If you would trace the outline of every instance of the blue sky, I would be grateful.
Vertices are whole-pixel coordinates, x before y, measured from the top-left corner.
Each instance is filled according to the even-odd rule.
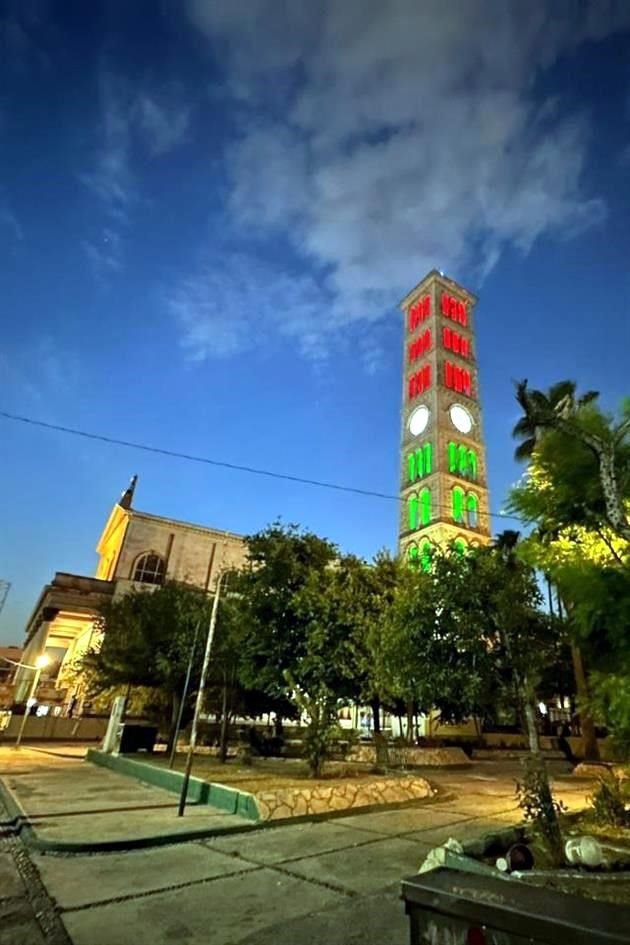
[[[512,459],[513,378],[527,377],[537,387],[571,375],[585,388],[597,388],[611,409],[628,391],[630,265],[630,8],[627,3],[371,0],[125,2],[5,2],[0,4],[0,410],[168,448],[393,493],[397,492],[402,323],[396,302],[432,268],[439,268],[478,293],[478,347],[493,509],[498,511],[519,471]],[[138,508],[247,534],[279,516],[328,535],[344,549],[368,556],[396,542],[396,503],[351,496],[130,451],[0,420],[0,575],[13,583],[0,623],[0,638],[17,643],[40,588],[58,570],[92,574],[95,544],[115,498],[133,473],[139,473]]]

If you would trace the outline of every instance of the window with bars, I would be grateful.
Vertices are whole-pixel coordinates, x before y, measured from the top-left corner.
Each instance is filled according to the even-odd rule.
[[[165,569],[165,564],[163,558],[155,553],[150,552],[142,555],[137,559],[134,569],[132,580],[139,582],[158,585],[164,583]]]
[[[450,361],[444,361],[444,385],[448,388],[458,393],[462,393],[469,397],[473,397],[472,388],[472,379],[470,371],[464,369]]]
[[[408,481],[411,483],[423,478],[432,472],[432,444],[428,442],[409,454],[408,453],[407,462]]]
[[[429,390],[431,385],[431,364],[426,364],[417,372],[409,378],[408,385],[408,396],[410,400]]]
[[[419,338],[409,344],[408,349],[408,359],[410,363],[421,357],[430,350],[432,342],[432,337],[431,332],[428,328]]]
[[[467,493],[460,487],[457,486],[453,488],[451,495],[452,499],[452,518],[455,523],[466,525],[468,528],[475,529],[479,526],[479,501],[477,495],[471,492]]]
[[[408,510],[408,528],[411,530],[417,530],[430,524],[432,517],[432,501],[431,490],[427,488],[423,488],[419,494],[414,493],[409,496],[407,504]]]
[[[442,334],[443,344],[446,349],[465,358],[471,358],[471,350],[469,340],[452,328],[444,326],[442,330]]]
[[[456,475],[475,481],[477,480],[478,470],[478,463],[476,451],[463,444],[458,444],[454,442],[449,442],[447,447],[448,457],[448,468],[450,473]]]
[[[431,568],[431,557],[432,547],[430,541],[426,540],[420,544],[420,547],[414,542],[407,547],[407,553],[408,563],[413,567],[420,566],[424,572],[429,572]]]

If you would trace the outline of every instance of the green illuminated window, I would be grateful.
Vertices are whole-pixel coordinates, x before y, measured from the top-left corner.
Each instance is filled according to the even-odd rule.
[[[407,469],[409,482],[413,482],[426,476],[432,472],[432,444],[428,442],[416,450],[408,455],[407,460],[408,465]]]
[[[416,453],[410,453],[407,458],[408,466],[408,482],[414,482],[416,478]]]
[[[426,572],[429,572],[431,568],[431,543],[427,540],[421,545],[420,556],[420,562],[422,570]]]
[[[458,444],[450,441],[447,448],[448,462],[448,469],[450,473],[467,479],[476,480],[478,466],[477,455],[475,451],[462,444]]]
[[[469,493],[466,500],[466,506],[468,527],[473,528],[478,528],[479,510],[479,504],[477,496],[473,493]]]
[[[427,488],[423,488],[420,493],[420,517],[422,526],[426,526],[431,522],[432,514],[432,508],[431,491]]]
[[[410,565],[417,565],[418,561],[419,553],[418,548],[416,544],[410,544],[407,549],[408,561]]]
[[[457,473],[457,445],[453,442],[448,442],[448,467],[450,473]]]
[[[408,526],[410,530],[414,530],[418,528],[419,504],[418,496],[414,494],[408,498]]]
[[[463,538],[458,538],[453,542],[453,546],[456,552],[461,556],[465,555],[467,549],[467,545]]]
[[[468,451],[465,445],[459,445],[458,450],[458,469],[461,476],[465,477],[467,474],[467,467],[468,469],[467,455]]]
[[[457,523],[464,523],[464,491],[459,486],[452,489],[452,514],[453,520]]]
[[[422,450],[424,462],[424,475],[429,475],[432,471],[432,446],[430,442],[428,442],[423,445]]]

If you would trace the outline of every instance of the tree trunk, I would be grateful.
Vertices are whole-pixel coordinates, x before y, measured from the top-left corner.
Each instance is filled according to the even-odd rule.
[[[407,740],[410,744],[414,744],[414,705],[413,701],[409,701],[406,708],[407,714]]]
[[[540,752],[540,743],[536,720],[535,708],[533,703],[529,697],[524,696],[523,709],[525,717],[530,753],[538,755]]]
[[[177,726],[181,697],[179,691],[173,691],[171,699],[171,719],[167,744],[166,751],[167,756],[170,756],[177,734]]]
[[[227,759],[228,747],[229,723],[228,712],[228,686],[227,673],[224,673],[222,699],[221,720],[219,750],[219,759],[221,763],[225,763]]]
[[[630,541],[630,527],[621,495],[618,486],[615,467],[615,453],[613,447],[605,447],[599,452],[600,478],[605,501],[608,521],[613,529],[622,537]]]
[[[571,649],[578,698],[580,726],[584,751],[584,759],[588,761],[599,761],[600,757],[593,718],[588,709],[589,691],[581,650],[574,644]]]
[[[373,716],[373,729],[374,735],[382,734],[381,733],[380,702],[379,698],[377,696],[371,700],[371,705]]]

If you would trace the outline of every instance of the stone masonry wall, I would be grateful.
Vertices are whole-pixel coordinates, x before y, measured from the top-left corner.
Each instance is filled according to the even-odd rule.
[[[420,766],[440,766],[465,765],[470,764],[470,760],[461,748],[457,747],[429,748],[422,748],[411,746],[389,747],[389,756],[390,764],[394,766],[398,765],[407,767]],[[360,745],[353,747],[346,759],[350,762],[376,764],[376,751],[374,745]]]
[[[282,819],[342,810],[349,810],[370,805],[382,805],[400,803],[430,797],[434,791],[425,779],[414,777],[394,777],[368,781],[350,781],[329,785],[318,785],[311,787],[296,787],[255,793],[260,819],[264,821]]]

